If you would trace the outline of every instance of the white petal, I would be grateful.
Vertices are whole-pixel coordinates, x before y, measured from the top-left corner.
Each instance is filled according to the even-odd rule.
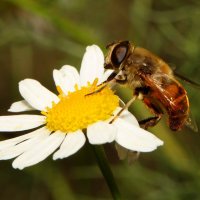
[[[132,124],[139,126],[139,124],[137,120],[134,115],[127,110],[124,110],[116,120],[117,122],[118,118],[119,118],[124,120]],[[114,117],[122,108],[121,107],[117,107],[115,111],[114,112]]]
[[[10,139],[2,141],[0,141],[0,151],[15,145],[26,140],[36,136],[39,134],[41,133],[39,132],[43,132],[45,127],[38,129],[30,133],[20,136]]]
[[[15,102],[12,104],[8,110],[10,112],[22,112],[26,111],[35,110],[30,104],[27,104],[29,103],[24,100],[20,100],[22,101]]]
[[[12,165],[15,168],[22,169],[26,167],[31,166],[40,162],[46,158],[58,148],[62,142],[65,137],[65,135],[64,133],[60,131],[56,131],[56,132],[52,134],[48,137],[39,142],[38,144],[28,151],[24,153],[15,159]]]
[[[0,116],[0,132],[14,132],[19,131],[26,130],[30,129],[35,128],[46,123],[45,120],[45,116],[39,115],[32,115],[28,114],[30,115],[16,115],[4,116]]]
[[[85,136],[82,131],[78,130],[78,131],[72,133],[68,133],[60,148],[57,152],[54,153],[53,158],[54,160],[59,159],[61,159],[69,156],[75,153],[84,145],[86,140]]]
[[[121,119],[118,119],[118,121],[114,122],[114,124],[117,128],[118,129],[116,137],[116,142],[122,146],[130,150],[134,151],[145,152],[149,152],[155,150],[158,146],[163,145],[163,141],[162,141],[154,135],[147,131],[137,126],[131,124]]]
[[[101,80],[103,75],[104,69],[103,65],[104,63],[104,57],[103,53],[99,47],[95,45],[91,45],[93,46],[88,46],[84,55],[83,58],[80,71],[81,85],[87,85],[88,80],[91,84],[97,77],[100,81]]]
[[[107,124],[109,123],[101,121],[99,122],[98,122],[89,126],[87,129],[87,136],[91,144],[101,144],[113,142],[115,138],[117,131],[117,129],[111,124]]]
[[[76,90],[74,88],[75,84],[80,85],[80,79],[77,69],[73,67],[68,65],[64,65],[60,70],[55,70],[53,71],[53,75],[56,86],[60,86],[62,90],[65,94],[68,94],[69,91],[72,91]]]
[[[19,89],[20,93],[25,100],[33,107],[38,110],[45,110],[46,108],[47,107],[51,107],[53,101],[57,103],[59,100],[59,98],[53,93],[40,84],[38,81],[31,79],[26,79],[19,82]]]
[[[0,151],[0,160],[4,160],[11,159],[27,151],[35,146],[37,146],[39,142],[48,137],[50,133],[50,131],[44,127],[42,128],[37,130],[34,135],[30,138],[17,144],[15,144]]]

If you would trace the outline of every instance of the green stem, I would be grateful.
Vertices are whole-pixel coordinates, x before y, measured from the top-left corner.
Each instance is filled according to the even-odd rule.
[[[102,173],[110,190],[111,193],[114,200],[119,200],[121,199],[119,191],[116,183],[112,172],[108,163],[108,161],[106,155],[102,146],[98,145],[91,145],[95,155],[97,162]]]

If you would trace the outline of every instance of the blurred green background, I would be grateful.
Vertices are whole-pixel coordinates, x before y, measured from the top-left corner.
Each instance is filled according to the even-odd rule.
[[[55,68],[59,69],[62,65],[67,64],[80,67],[81,59],[87,45],[96,44],[103,48],[112,41],[122,39],[133,41],[136,45],[145,47],[155,53],[174,66],[179,73],[199,83],[200,80],[200,0],[123,0],[103,0],[99,1],[89,0],[39,0],[0,0],[0,114],[5,115],[11,103],[21,99],[18,90],[18,82],[25,78],[34,78],[53,91],[55,90],[52,78],[52,70]],[[166,124],[166,118],[160,124],[150,130],[164,141],[165,145],[154,152],[141,155],[138,161],[131,165],[124,161],[119,161],[113,145],[105,145],[106,152],[123,199],[155,200],[200,199],[200,134],[193,132],[186,128],[182,131],[177,133],[171,132]],[[78,199],[89,200],[93,199],[102,200],[112,199],[107,186],[97,165],[91,147],[87,144],[77,153],[69,158],[57,161],[53,161],[51,157],[37,165],[21,171],[11,168],[11,161],[0,161],[0,200],[51,200]],[[183,83],[188,92],[191,104],[192,113],[197,123],[200,124],[200,107],[199,100],[200,92],[189,85]],[[141,120],[150,114],[141,102],[135,102],[131,107],[131,111]],[[127,102],[131,95],[131,91],[126,89],[119,89],[119,93],[123,100]],[[18,133],[2,133],[0,139],[4,139],[18,135]]]

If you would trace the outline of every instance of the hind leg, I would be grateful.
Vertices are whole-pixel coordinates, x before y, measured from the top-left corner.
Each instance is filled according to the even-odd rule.
[[[156,125],[160,120],[163,114],[163,112],[159,105],[157,105],[153,99],[148,97],[144,97],[143,101],[145,104],[155,116],[139,121],[139,124],[145,129],[149,129],[147,128],[152,127]]]
[[[162,116],[163,115],[157,115],[159,116],[150,117],[146,119],[139,121],[140,126],[141,126],[145,129],[149,129],[147,128],[152,127],[156,125],[160,120]]]

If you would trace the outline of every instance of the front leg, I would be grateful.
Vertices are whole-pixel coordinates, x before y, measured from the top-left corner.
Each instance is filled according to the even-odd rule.
[[[109,76],[106,81],[105,81],[98,85],[99,87],[99,89],[98,89],[93,92],[89,93],[84,96],[87,96],[92,95],[100,92],[106,87],[107,87],[109,83],[111,88],[112,87],[113,87],[116,81],[115,78],[116,74],[117,75],[115,71],[113,71]]]

